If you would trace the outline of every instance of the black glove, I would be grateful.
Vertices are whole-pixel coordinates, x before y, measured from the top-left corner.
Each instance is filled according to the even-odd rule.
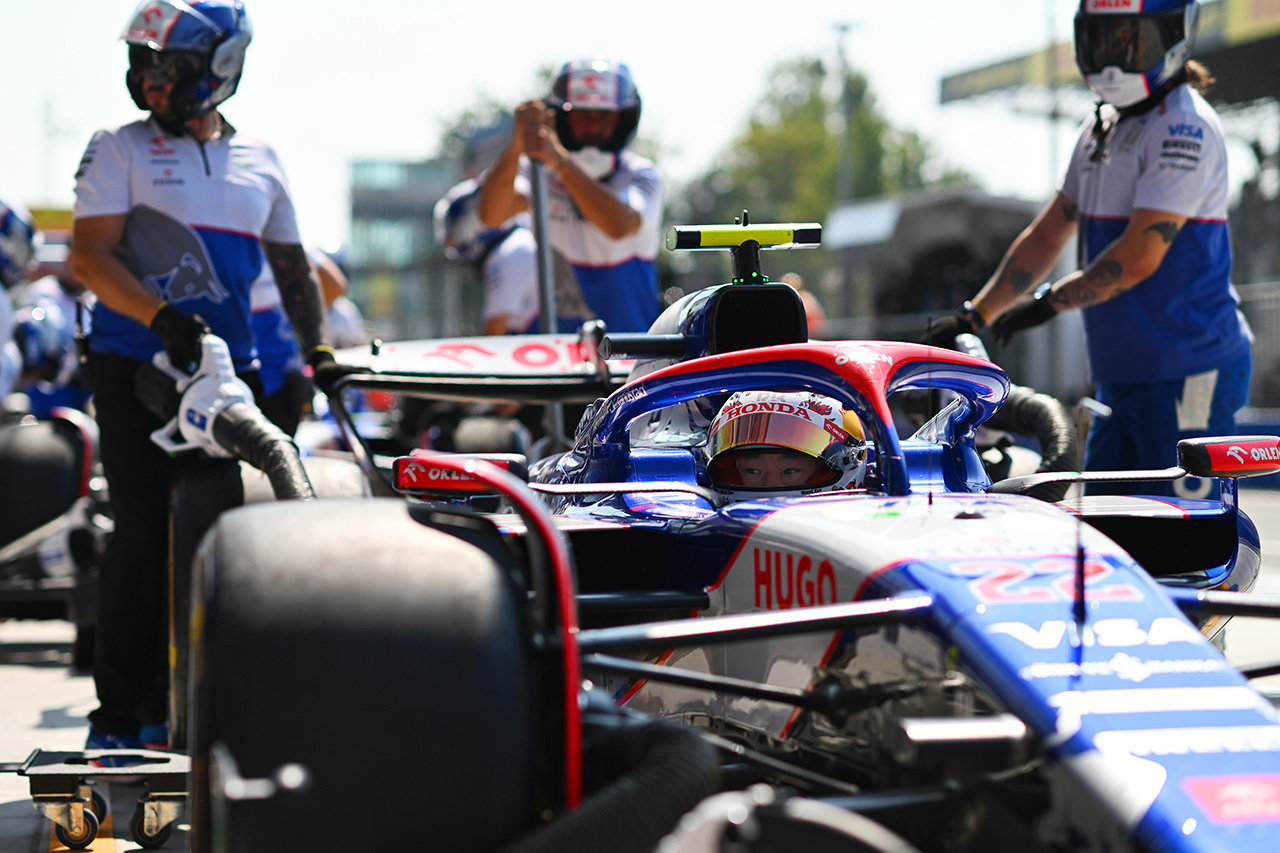
[[[930,323],[925,333],[920,339],[919,343],[956,350],[956,336],[963,334],[975,334],[983,328],[985,324],[981,314],[971,302],[966,302],[961,310],[952,315]]]
[[[993,332],[999,344],[1006,346],[1016,332],[1042,324],[1055,316],[1058,312],[1049,295],[1050,291],[1048,287],[1041,285],[1031,298],[1020,301],[998,318],[992,325]]]
[[[201,338],[210,332],[209,328],[199,315],[187,315],[165,301],[151,322],[150,327],[161,339],[166,353],[172,366],[188,372],[198,369],[202,355]]]
[[[320,345],[312,349],[307,361],[312,368],[312,377],[315,384],[327,397],[332,397],[338,382],[344,377],[352,374],[369,372],[368,368],[337,364],[332,348],[325,345]]]

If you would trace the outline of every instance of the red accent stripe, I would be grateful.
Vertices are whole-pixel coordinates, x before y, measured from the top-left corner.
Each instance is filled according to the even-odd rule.
[[[550,515],[537,498],[520,480],[490,463],[473,460],[452,458],[449,454],[424,452],[423,456],[438,464],[488,483],[512,503],[529,527],[536,528],[546,543],[562,629],[561,648],[561,663],[563,674],[564,797],[567,808],[574,809],[580,804],[582,796],[582,723],[578,699],[582,679],[578,638],[579,628],[574,587],[567,544]]]
[[[624,705],[638,693],[647,683],[647,679],[640,679],[616,702],[620,706]],[[674,655],[674,649],[666,649],[654,662],[655,665],[662,665]]]
[[[778,510],[772,510],[765,515],[755,521],[749,530],[745,533],[727,562],[714,582],[705,588],[705,591],[710,592],[719,588],[743,551],[748,544],[750,538],[762,523]]]

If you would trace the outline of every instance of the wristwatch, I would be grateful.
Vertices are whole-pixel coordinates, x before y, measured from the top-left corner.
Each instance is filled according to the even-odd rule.
[[[986,321],[979,309],[972,301],[966,300],[963,304],[958,314],[969,322],[975,330],[982,330],[986,325]]]

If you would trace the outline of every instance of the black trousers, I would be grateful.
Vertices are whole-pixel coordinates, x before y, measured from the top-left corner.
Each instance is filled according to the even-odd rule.
[[[168,646],[168,581],[170,497],[180,465],[193,463],[170,457],[151,440],[151,432],[164,425],[143,407],[134,391],[135,376],[142,363],[121,356],[94,354],[94,388],[102,464],[107,479],[114,524],[99,571],[94,679],[99,705],[88,717],[99,733],[135,734],[140,726],[162,722],[167,718]],[[257,372],[241,376],[257,394],[261,393]]]

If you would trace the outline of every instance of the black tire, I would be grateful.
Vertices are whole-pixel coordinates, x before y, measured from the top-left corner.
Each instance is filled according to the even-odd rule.
[[[84,831],[79,834],[73,834],[65,827],[60,824],[54,825],[54,833],[58,840],[67,848],[73,850],[82,850],[88,847],[96,837],[101,824],[91,808],[85,808],[84,813]]]
[[[306,456],[301,460],[318,499],[369,496],[371,491],[368,479],[354,459],[337,456]],[[276,500],[271,485],[265,474],[242,462],[241,471],[244,487],[244,504]]]
[[[109,810],[104,797],[96,790],[91,791],[90,807],[99,821],[99,825],[104,822]]]
[[[62,432],[52,420],[0,425],[0,504],[0,544],[6,544],[56,518],[68,510],[79,496],[82,452],[79,445]]]
[[[227,461],[197,466],[184,472],[177,480],[172,508],[172,571],[170,597],[170,694],[169,703],[170,745],[180,751],[187,744],[188,718],[186,703],[188,690],[190,610],[189,568],[198,543],[221,512],[245,504],[276,500],[266,474],[242,462]],[[303,464],[319,498],[354,497],[369,494],[368,481],[354,460],[335,457],[308,457]]]
[[[129,830],[131,838],[141,847],[145,849],[153,849],[163,846],[171,835],[173,828],[173,823],[167,824],[154,834],[147,834],[145,827],[145,817],[144,804],[139,802],[130,819]]]
[[[192,636],[191,751],[192,761],[191,816],[193,853],[209,853],[211,834],[222,837],[225,850],[248,851],[368,849],[371,819],[384,839],[420,838],[428,826],[433,849],[458,851],[499,849],[527,830],[533,821],[535,708],[529,636],[511,570],[495,553],[418,523],[399,499],[368,498],[259,504],[224,514],[203,544],[195,564],[201,632]],[[260,801],[212,802],[209,755],[215,742],[226,748],[242,778],[265,779],[285,764],[300,763],[309,770],[310,786]]]
[[[460,421],[453,435],[453,448],[455,452],[464,453],[492,452],[497,453],[524,453],[528,451],[529,442],[528,432],[520,422],[513,418],[493,416],[468,416]]]

